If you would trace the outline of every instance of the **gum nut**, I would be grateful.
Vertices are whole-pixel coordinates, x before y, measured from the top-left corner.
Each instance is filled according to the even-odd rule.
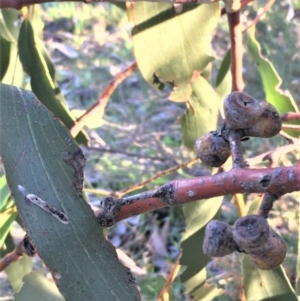
[[[234,240],[233,241],[232,229],[227,223],[220,221],[216,220],[212,220],[206,225],[203,246],[203,250],[204,254],[210,257],[221,257],[229,254],[237,250],[237,246]]]
[[[232,129],[243,129],[252,126],[259,117],[261,113],[262,109],[258,101],[249,95],[243,92],[231,92],[224,100],[224,110],[226,122],[228,127]]]
[[[272,137],[276,135],[280,132],[282,124],[282,120],[278,112],[275,107],[274,107],[269,103],[265,101],[260,104],[262,109],[262,114],[252,126],[244,130],[244,134],[248,136],[257,137],[267,138]]]
[[[202,136],[196,140],[195,145],[195,151],[198,158],[202,160],[202,162],[212,167],[219,167],[223,165],[226,161],[230,155],[230,147],[228,142],[224,140],[222,136],[218,132],[214,131],[215,132],[210,132]]]
[[[282,237],[275,232],[271,227],[270,229],[270,234],[268,240],[264,243],[262,247],[263,247],[261,251],[254,254],[249,254],[249,256],[255,267],[256,267],[262,270],[271,270],[279,266],[284,260],[286,256],[287,249],[286,244]]]
[[[269,236],[269,225],[265,218],[261,216],[255,215],[249,215],[247,216],[241,217],[234,223],[233,228],[233,237],[238,246],[242,249],[247,253],[253,253],[258,251],[256,250],[261,250],[261,247],[267,240]]]

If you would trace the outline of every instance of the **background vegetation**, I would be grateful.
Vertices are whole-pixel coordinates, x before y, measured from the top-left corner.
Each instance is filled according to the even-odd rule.
[[[99,206],[99,198],[113,192],[119,192],[137,183],[148,179],[159,172],[192,160],[195,156],[191,149],[196,136],[216,128],[213,119],[219,119],[218,127],[223,125],[217,109],[222,105],[221,99],[231,91],[231,79],[229,70],[222,71],[221,65],[226,63],[226,54],[230,46],[229,33],[226,16],[214,21],[217,27],[211,31],[214,61],[206,66],[204,76],[217,92],[217,106],[210,109],[211,115],[207,115],[206,121],[190,135],[188,121],[185,126],[182,117],[187,111],[186,102],[169,101],[173,83],[161,80],[166,87],[161,91],[148,84],[149,78],[138,69],[119,85],[109,99],[104,114],[90,119],[81,135],[81,142],[89,136],[90,147],[81,147],[87,159],[85,171],[85,185],[89,202],[93,206]],[[134,38],[131,33],[132,27],[124,6],[107,3],[81,3],[68,2],[47,4],[26,8],[21,12],[2,10],[1,47],[1,82],[32,89],[34,76],[19,62],[16,41],[7,43],[4,25],[17,24],[20,28],[22,20],[15,17],[21,14],[31,21],[35,33],[40,36],[55,68],[56,80],[69,110],[74,116],[79,117],[97,101],[112,79],[136,60],[141,53],[134,52]],[[124,220],[105,231],[106,236],[123,255],[123,261],[131,267],[144,300],[168,300],[157,299],[166,282],[173,274],[179,273],[166,292],[170,300],[189,300],[187,292],[194,293],[196,300],[237,300],[246,298],[241,289],[242,282],[241,255],[235,253],[229,256],[209,261],[202,253],[201,241],[181,242],[183,232],[186,228],[186,221],[200,220],[198,227],[200,237],[206,222],[215,216],[232,224],[239,217],[238,208],[232,195],[203,202],[199,208],[197,204],[165,208]],[[254,37],[247,33],[243,35],[244,54],[243,59],[243,73],[245,91],[258,99],[262,99],[277,87],[263,80],[264,76],[270,79],[275,72],[282,80],[280,95],[292,95],[298,106],[300,102],[300,62],[299,1],[283,2],[277,0],[257,24],[255,37],[261,48],[261,54],[254,51],[250,44],[255,42]],[[299,192],[281,197],[270,214],[269,223],[283,236],[288,246],[288,254],[283,266],[291,286],[296,287],[299,220],[298,202]],[[2,248],[1,257],[11,250],[15,242],[24,238],[13,202],[2,176],[0,184],[1,233],[0,242]],[[17,293],[22,282],[22,277],[32,270],[40,270],[50,279],[51,274],[38,258],[23,256],[21,260],[13,263],[1,273],[0,288],[2,300],[12,300],[13,290]],[[209,169],[198,162],[159,177],[144,185],[133,193],[152,189],[175,179],[182,179],[211,174]],[[283,145],[287,142],[281,136],[268,139],[252,138],[243,144],[245,156],[250,158]],[[266,1],[257,1],[244,7],[241,12],[241,22],[244,27],[250,24]],[[203,279],[207,283],[203,286],[198,278],[197,286],[190,283],[192,273],[184,265],[193,265],[192,261],[199,258],[199,264],[195,264],[197,272],[207,265]],[[299,150],[280,156],[276,166],[293,166],[299,159]],[[273,72],[267,73],[267,69],[260,70],[258,62],[263,57],[270,59],[274,67]],[[243,196],[247,209],[259,200],[257,194],[246,194]],[[157,58],[161,49],[164,37],[159,37],[157,49],[151,48],[150,54]],[[208,99],[199,110],[199,116],[208,114],[207,104],[213,100]],[[179,271],[178,262],[182,247],[186,252],[181,259],[181,268]],[[9,66],[5,69],[5,64],[8,60],[4,53],[10,48]],[[193,37],[198,39],[201,29],[196,28]],[[257,301],[268,297],[262,292]],[[197,212],[198,216],[191,217],[192,212]],[[12,33],[17,40],[19,33]],[[29,63],[30,51],[26,54]],[[208,216],[203,216],[203,212],[208,212]],[[291,96],[289,104],[294,103]]]

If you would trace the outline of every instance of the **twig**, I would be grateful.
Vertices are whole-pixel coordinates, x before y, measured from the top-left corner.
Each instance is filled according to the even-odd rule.
[[[141,188],[159,178],[165,176],[174,172],[178,170],[194,163],[198,161],[198,159],[196,158],[194,158],[190,160],[189,161],[170,168],[168,169],[157,173],[152,177],[146,180],[135,184],[124,189],[120,190],[116,192],[115,193],[116,196],[121,197],[126,194]]]
[[[99,189],[87,188],[83,188],[83,191],[89,193],[91,193],[97,195],[109,196],[113,196],[115,192],[107,190],[103,189]]]
[[[242,44],[242,34],[240,20],[240,10],[236,11],[238,12],[228,13],[227,12],[227,16],[229,28],[231,44],[231,62],[232,84],[232,91],[242,91],[244,87],[243,79],[242,74],[242,55],[243,51]]]
[[[291,192],[300,190],[300,167],[286,167],[259,169],[248,169],[234,168],[228,172],[224,172],[216,175],[189,179],[172,181],[155,190],[150,191],[126,198],[114,201],[119,210],[114,217],[114,222],[120,221],[132,216],[142,214],[160,208],[176,205],[182,205],[191,202],[223,195],[242,193],[258,193],[267,192],[273,195],[281,195]],[[101,219],[105,214],[105,208],[101,209]],[[114,211],[110,208],[109,212]]]
[[[165,299],[164,296],[169,290],[174,280],[177,275],[180,268],[179,261],[180,260],[177,260],[171,271],[168,276],[165,283],[156,300],[157,301],[161,301],[168,300],[168,298]]]
[[[282,127],[282,129],[290,129],[298,131],[300,131],[300,125],[285,124],[283,124]]]
[[[281,118],[283,122],[285,121],[300,120],[300,113],[288,112],[284,114],[281,117]]]
[[[127,152],[120,150],[108,148],[100,148],[94,147],[90,147],[87,149],[92,150],[102,152],[110,153],[119,154],[131,157],[135,157],[152,160],[155,161],[166,161],[166,158],[158,157],[154,157],[142,154],[136,153]]]
[[[266,5],[265,5],[263,9],[256,17],[247,27],[243,29],[243,33],[244,33],[250,28],[253,26],[255,26],[257,23],[261,18],[270,8],[273,4],[274,4],[275,0],[269,0]]]
[[[242,149],[241,138],[242,140],[243,132],[240,130],[229,130],[228,140],[230,145],[231,152],[233,164],[234,169],[235,168],[243,168],[248,166],[248,162],[247,164],[244,160]]]
[[[0,260],[0,271],[2,271],[11,263],[18,260],[25,254],[29,256],[33,256],[37,253],[31,242],[27,234],[26,234],[22,241],[17,245],[13,251],[7,254],[1,259]]]
[[[115,90],[120,83],[135,71],[137,67],[137,63],[136,62],[132,63],[129,67],[117,74],[109,84],[103,93],[98,100],[96,104],[95,104],[91,107],[80,117],[76,120],[75,124],[71,129],[70,131],[72,136],[75,137],[80,131],[91,117],[98,115],[97,118],[102,118],[103,113],[106,106],[109,98]]]
[[[278,197],[276,194],[272,194],[267,192],[266,194],[265,192],[260,206],[257,212],[257,215],[267,218],[270,210],[272,209],[274,201],[275,201],[279,198]]]
[[[300,140],[298,139],[292,139],[290,143],[290,144],[285,145],[277,148],[271,151],[266,152],[255,157],[251,158],[247,160],[247,161],[251,167],[252,166],[262,163],[264,161],[268,160],[273,162],[278,161],[279,157],[295,150],[296,150],[300,149]]]

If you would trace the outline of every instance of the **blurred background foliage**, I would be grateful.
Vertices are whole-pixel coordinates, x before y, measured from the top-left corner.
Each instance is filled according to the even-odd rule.
[[[91,145],[82,147],[87,159],[85,172],[87,188],[100,189],[108,192],[121,190],[149,178],[158,172],[188,161],[194,157],[191,147],[195,135],[188,139],[189,119],[185,102],[178,102],[175,95],[170,96],[174,83],[163,78],[163,91],[151,87],[145,69],[136,72],[119,85],[109,100],[103,118],[91,118],[78,143],[87,144],[87,136]],[[195,294],[197,300],[241,300],[240,286],[242,282],[241,255],[235,253],[229,256],[212,260],[203,257],[201,241],[205,223],[215,216],[232,224],[238,217],[237,209],[231,195],[226,197],[181,207],[165,208],[120,222],[106,231],[107,238],[124,254],[124,263],[129,261],[128,256],[134,261],[133,268],[144,300],[155,300],[183,247],[182,266],[180,272],[182,284],[177,276],[169,292],[169,300],[189,300],[185,291]],[[95,103],[114,76],[127,67],[136,59],[137,46],[131,33],[135,20],[130,13],[123,4],[61,2],[45,4],[22,10],[22,14],[30,13],[32,26],[47,51],[40,50],[39,56],[49,71],[50,76],[54,77],[54,72],[47,60],[48,55],[55,68],[55,81],[46,80],[61,91],[61,102],[66,101],[65,111],[77,118]],[[289,105],[300,104],[300,2],[296,0],[276,2],[257,24],[255,36],[261,48],[262,55],[270,60],[282,81],[281,88],[286,95],[292,95]],[[32,84],[33,76],[23,72],[17,48],[18,32],[22,22],[19,11],[7,10],[2,12],[0,74],[3,83],[12,84],[30,89]],[[288,254],[283,266],[292,286],[296,286],[298,243],[299,212],[298,208],[299,192],[281,197],[276,203],[268,221],[284,238],[288,246]],[[205,66],[203,77],[216,93],[213,99],[219,98],[219,106],[223,97],[230,92],[231,84],[230,74],[219,67],[226,61],[226,54],[230,46],[227,20],[225,15],[216,21],[217,26],[212,32],[212,55],[216,59]],[[3,176],[0,181],[1,239],[1,257],[13,247],[13,242],[22,239],[23,233]],[[249,34],[244,33],[244,66],[243,73],[246,92],[259,99],[263,99],[268,91],[255,62],[255,56],[248,51]],[[21,277],[31,270],[31,259],[24,257],[21,261],[0,274],[1,300],[12,300],[13,291],[20,287]],[[151,189],[172,180],[211,174],[210,170],[201,164],[197,163],[159,178],[144,186],[143,190]],[[243,144],[245,155],[249,158],[285,144],[285,140],[279,136],[268,139],[251,138]],[[267,1],[256,1],[242,9],[241,18],[243,26],[249,25]],[[279,158],[278,166],[293,166],[299,159],[299,150]],[[33,270],[41,270],[50,277],[47,269],[38,258],[33,258]],[[191,240],[185,224],[199,223],[196,235]],[[97,206],[101,195],[88,193],[88,199],[92,206]],[[7,36],[3,24],[13,23],[16,30]],[[247,207],[258,197],[251,194],[243,196]],[[214,121],[204,129],[200,123],[200,132],[215,129]],[[212,117],[219,120],[218,127],[223,124],[215,107]],[[201,98],[201,91],[193,90],[197,99]],[[207,110],[198,109],[199,116],[207,114]],[[196,286],[192,282],[193,276],[198,277]],[[190,271],[190,266],[196,266],[195,271]]]

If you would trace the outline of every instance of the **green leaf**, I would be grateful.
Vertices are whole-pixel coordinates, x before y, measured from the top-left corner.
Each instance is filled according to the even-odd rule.
[[[290,300],[288,301],[298,300],[284,271],[282,266],[278,267],[273,270],[262,270],[255,268],[250,259],[248,255],[243,255],[243,284],[246,300],[253,300],[258,301],[262,300],[283,301]]]
[[[0,230],[1,228],[0,235],[0,247],[1,249],[7,236],[9,232],[12,223],[16,218],[17,214],[16,212],[10,213],[12,212],[3,212],[5,213],[0,213]]]
[[[205,225],[215,216],[219,209],[221,205],[222,201],[222,197],[218,197],[191,203],[183,206],[183,210],[186,221],[186,229],[181,240],[182,254],[180,261],[180,264],[187,267],[180,277],[182,283],[184,283],[197,274],[204,268],[210,259],[210,258],[203,254],[202,245],[204,237]],[[187,287],[187,288],[191,292],[194,288]]]
[[[31,78],[31,86],[32,90],[39,99],[48,109],[52,111],[55,116],[61,119],[64,124],[70,129],[74,125],[74,121],[65,103],[65,101],[56,83],[52,80],[53,72],[52,68],[49,72],[47,64],[47,60],[45,60],[45,51],[42,46],[43,51],[41,52],[38,38],[35,38],[33,30],[30,21],[24,20],[21,27],[18,43],[20,59],[24,68],[25,72],[29,74]],[[76,140],[80,143],[84,144],[88,144],[88,138],[82,130],[78,135]]]
[[[17,261],[11,263],[5,270],[6,273],[9,281],[12,287],[15,292],[19,291],[23,283],[23,277],[32,271],[32,258],[27,256],[28,255],[23,255],[22,258]],[[31,299],[34,300],[39,300],[37,299]]]
[[[219,70],[216,80],[216,91],[219,95],[221,99],[224,99],[226,95],[228,95],[231,91],[232,80],[231,69],[231,49],[229,49],[224,57]]]
[[[194,300],[201,300],[206,301],[204,300],[210,301],[215,297],[219,296],[220,295],[224,292],[222,289],[218,289],[215,284],[207,284],[205,283],[207,276],[206,267],[205,267],[185,282],[185,287],[186,285],[187,290],[186,292],[190,295],[192,295]]]
[[[3,177],[0,177],[0,212],[4,212],[3,211],[7,204],[9,199],[10,193],[9,189],[7,185],[5,176],[1,176]]]
[[[281,91],[279,87],[281,86],[282,80],[276,70],[273,64],[267,59],[262,56],[261,51],[261,46],[255,38],[255,27],[253,26],[250,32],[248,43],[248,49],[251,56],[253,60],[256,64],[259,72],[261,76],[266,98],[267,101],[274,105],[280,114],[288,112],[298,112],[298,109],[294,99],[290,93]],[[286,131],[291,135],[298,137],[300,132],[289,130]],[[300,121],[293,121],[292,124],[300,124]]]
[[[7,70],[9,65],[10,55],[10,47],[11,43],[6,40],[2,37],[0,35],[0,47],[1,51],[0,56],[0,80],[1,82]]]
[[[20,11],[13,9],[1,9],[0,12],[0,34],[3,38],[9,42],[16,42],[18,38],[20,26],[19,15],[20,17]]]
[[[140,70],[145,79],[153,86],[160,89],[164,87],[166,83],[170,83],[175,87],[170,99],[176,101],[186,101],[191,96],[192,92],[191,81],[199,75],[213,59],[211,55],[211,35],[218,22],[220,16],[219,9],[219,3],[196,5],[183,5],[181,13],[176,13],[173,4],[161,3],[138,2],[128,6],[128,11],[129,21],[133,22],[135,26],[132,31],[135,56]]]
[[[24,79],[25,77],[22,65],[20,61],[18,52],[17,43],[10,43],[10,47],[9,64],[5,74],[1,81],[2,83],[9,84],[21,87],[25,87],[25,83]]]
[[[54,283],[49,281],[41,272],[32,272],[24,277],[24,283],[19,292],[15,296],[15,301],[30,301],[34,300],[53,301],[65,301],[65,300],[58,290]]]
[[[115,250],[111,244],[106,241],[91,208],[82,196],[84,157],[80,149],[73,140],[66,127],[47,110],[36,98],[32,92],[15,87],[1,84],[0,89],[0,152],[4,165],[7,181],[14,197],[20,218],[39,255],[53,274],[56,283],[60,291],[66,300],[99,300],[99,295],[104,300],[120,300],[124,301],[141,300],[129,270],[119,263]],[[66,214],[69,220],[69,224],[63,224],[52,215],[24,198],[24,189],[26,193],[33,194]],[[17,189],[20,184],[23,189]]]
[[[181,118],[181,124],[183,131],[183,142],[185,146],[191,149],[194,149],[194,145],[197,138],[206,133],[210,131],[215,129],[217,125],[217,118],[218,108],[220,103],[220,99],[218,95],[212,87],[203,77],[199,76],[197,80],[193,81],[191,85],[192,89],[192,93],[190,101],[188,103],[189,107],[186,111]]]

